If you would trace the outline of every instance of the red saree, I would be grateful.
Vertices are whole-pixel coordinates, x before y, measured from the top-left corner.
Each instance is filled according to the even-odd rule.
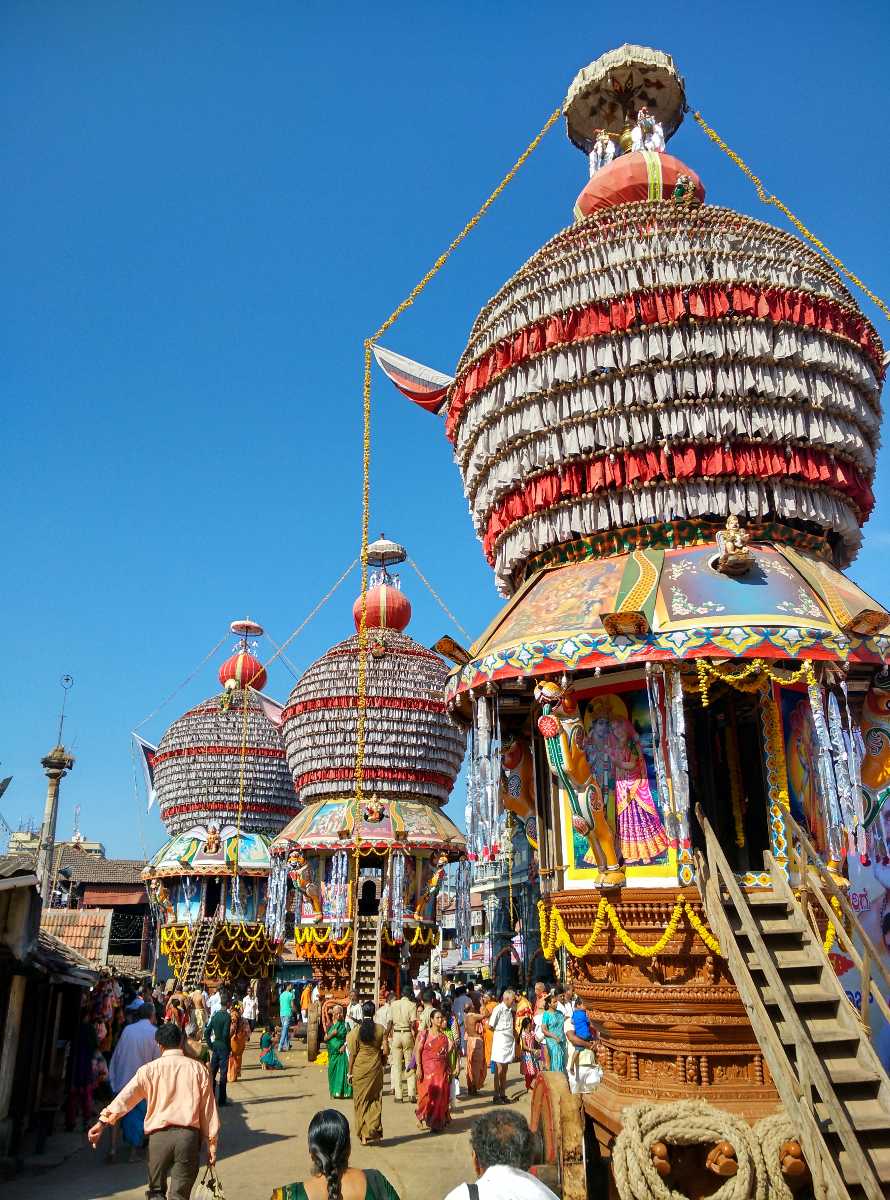
[[[434,1035],[427,1033],[421,1044],[418,1066],[423,1070],[418,1072],[417,1084],[418,1102],[416,1110],[417,1120],[433,1131],[441,1130],[450,1120],[450,1053],[451,1043],[445,1034]]]

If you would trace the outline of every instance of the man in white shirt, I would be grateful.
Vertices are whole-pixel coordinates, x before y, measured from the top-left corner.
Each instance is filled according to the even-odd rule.
[[[513,1011],[515,1004],[515,994],[512,989],[506,989],[503,994],[501,1002],[493,1010],[489,1019],[489,1026],[493,1031],[491,1061],[494,1066],[494,1092],[493,1103],[509,1104],[506,1094],[506,1077],[509,1064],[513,1062],[515,1051],[515,1036]]]
[[[221,1005],[221,996],[219,988],[217,987],[210,993],[207,1005],[208,1015],[212,1017],[219,1009]]]
[[[374,1022],[383,1028],[385,1033],[389,1034],[392,1023],[391,1009],[394,998],[394,992],[387,990],[384,995],[384,1002],[380,1004],[375,1013]]]
[[[109,1085],[115,1095],[122,1091],[130,1082],[140,1067],[160,1057],[161,1050],[156,1040],[155,1009],[153,1004],[145,1003],[136,1011],[136,1021],[124,1027],[109,1064]],[[111,1147],[107,1156],[109,1161],[114,1161],[117,1147],[118,1130],[116,1125],[113,1130]]]
[[[354,1028],[360,1025],[363,1019],[362,1004],[359,998],[357,991],[352,990],[349,995],[349,1001],[345,1014],[347,1026],[350,1031]]]
[[[507,1110],[487,1114],[476,1121],[471,1130],[470,1137],[476,1181],[471,1184],[463,1183],[448,1193],[444,1200],[557,1200],[555,1194],[528,1171],[533,1159],[535,1140],[524,1117],[519,1113]]]

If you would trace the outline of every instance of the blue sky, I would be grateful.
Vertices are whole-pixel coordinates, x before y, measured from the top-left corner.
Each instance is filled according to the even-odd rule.
[[[360,505],[361,342],[422,274],[560,102],[574,71],[607,49],[632,40],[666,49],[686,77],[689,98],[767,182],[879,295],[889,296],[884,81],[890,43],[890,9],[878,3],[551,7],[534,4],[389,4],[57,2],[8,0],[0,38],[2,109],[0,236],[6,297],[0,377],[4,402],[2,619],[10,664],[21,654],[0,701],[0,773],[16,776],[0,807],[10,824],[42,813],[44,782],[38,759],[54,744],[62,673],[75,676],[65,733],[78,761],[63,788],[58,832],[69,835],[76,803],[85,835],[102,839],[112,854],[140,856],[164,838],[157,815],[141,816],[133,791],[128,732],[190,672],[236,617],[250,613],[281,643],[358,551]],[[375,377],[372,529],[401,539],[466,627],[478,634],[499,606],[440,424]],[[386,343],[443,370],[453,367],[478,308],[529,254],[570,219],[587,165],[558,127]],[[702,174],[711,200],[775,221],[734,167],[687,120],[670,147]],[[890,523],[887,456],[876,479],[879,502],[852,576],[886,602]],[[290,647],[297,670],[350,631],[354,577]],[[405,570],[415,637],[430,643],[450,626],[415,576]],[[210,664],[143,732],[155,739],[179,712],[217,687]],[[294,680],[276,663],[268,689],[283,699]]]

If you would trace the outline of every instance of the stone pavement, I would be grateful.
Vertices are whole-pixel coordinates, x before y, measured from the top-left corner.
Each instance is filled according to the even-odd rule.
[[[218,1172],[228,1200],[268,1200],[273,1187],[301,1179],[310,1174],[305,1134],[311,1117],[322,1107],[338,1107],[353,1120],[353,1103],[328,1099],[326,1069],[307,1064],[304,1048],[283,1055],[288,1068],[282,1072],[262,1072],[257,1065],[258,1052],[254,1043],[246,1050],[242,1081],[229,1087],[230,1105],[221,1111],[222,1127]],[[473,1099],[464,1096],[454,1104],[452,1124],[439,1135],[417,1130],[413,1106],[395,1103],[391,1096],[384,1096],[383,1121],[384,1141],[373,1147],[364,1147],[354,1139],[352,1165],[378,1168],[386,1175],[403,1200],[441,1200],[453,1186],[473,1178],[468,1133],[475,1117],[492,1110],[490,1075],[486,1090]],[[106,1165],[103,1158],[110,1138],[107,1132],[98,1152],[91,1151],[83,1135],[57,1133],[50,1141],[38,1174],[39,1158],[29,1160],[27,1171],[2,1186],[3,1200],[145,1200],[146,1174],[144,1162],[126,1163],[127,1149],[119,1150],[119,1163]],[[513,1107],[528,1116],[529,1104],[517,1066],[510,1071],[508,1093],[518,1098]]]

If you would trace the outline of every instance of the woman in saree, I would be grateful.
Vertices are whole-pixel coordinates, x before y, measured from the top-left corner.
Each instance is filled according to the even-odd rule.
[[[357,1134],[363,1146],[382,1139],[382,1095],[384,1079],[384,1066],[388,1053],[388,1040],[385,1030],[374,1022],[375,1005],[367,1000],[362,1007],[362,1022],[350,1030],[347,1036],[347,1052],[349,1056],[349,1078],[353,1091]]]
[[[308,1146],[311,1165],[311,1176],[306,1180],[274,1189],[271,1200],[399,1200],[398,1195],[386,1178],[376,1169],[361,1170],[349,1166],[351,1147],[349,1124],[343,1113],[333,1109],[324,1109],[315,1114],[308,1127]]]
[[[485,1068],[486,1072],[490,1068],[494,1034],[488,1023],[490,1017],[497,1005],[492,988],[486,988],[481,1013],[484,1019],[482,1029],[483,1033]]]
[[[486,1077],[486,1066],[481,1023],[484,1017],[469,1008],[464,1015],[464,1028],[466,1047],[466,1069],[465,1073],[467,1092],[471,1095],[479,1091],[484,1085]]]
[[[268,1022],[260,1039],[260,1048],[262,1052],[259,1061],[262,1070],[279,1070],[284,1069],[284,1065],[275,1052],[274,1041],[274,1024]]]
[[[535,1077],[539,1074],[542,1068],[542,1058],[541,1049],[536,1036],[532,1015],[525,1015],[521,1023],[519,1033],[520,1068],[528,1091],[532,1089]]]
[[[345,1013],[342,1005],[335,1005],[332,1012],[332,1019],[324,1039],[328,1050],[328,1058],[327,1071],[330,1098],[341,1099],[351,1098],[353,1094],[349,1081],[349,1059],[346,1048],[348,1030],[345,1019]]]
[[[445,1032],[445,1020],[441,1011],[432,1011],[428,1030],[421,1030],[417,1040],[415,1051],[418,1104],[416,1110],[418,1128],[438,1132],[450,1122],[450,1105],[452,1042]]]
[[[547,1069],[551,1071],[565,1071],[567,1058],[567,1045],[564,1029],[564,1016],[557,1008],[555,995],[551,993],[546,999],[542,1022],[542,1031],[547,1065]]]
[[[523,1022],[526,1017],[533,1018],[534,1010],[525,992],[517,992],[517,1002],[514,1015],[515,1031],[517,1039],[519,1039]]]
[[[227,1081],[232,1082],[240,1080],[242,1067],[242,1056],[250,1038],[250,1028],[247,1022],[243,1017],[240,1005],[234,1005],[231,1011],[230,1052],[228,1068]]]

